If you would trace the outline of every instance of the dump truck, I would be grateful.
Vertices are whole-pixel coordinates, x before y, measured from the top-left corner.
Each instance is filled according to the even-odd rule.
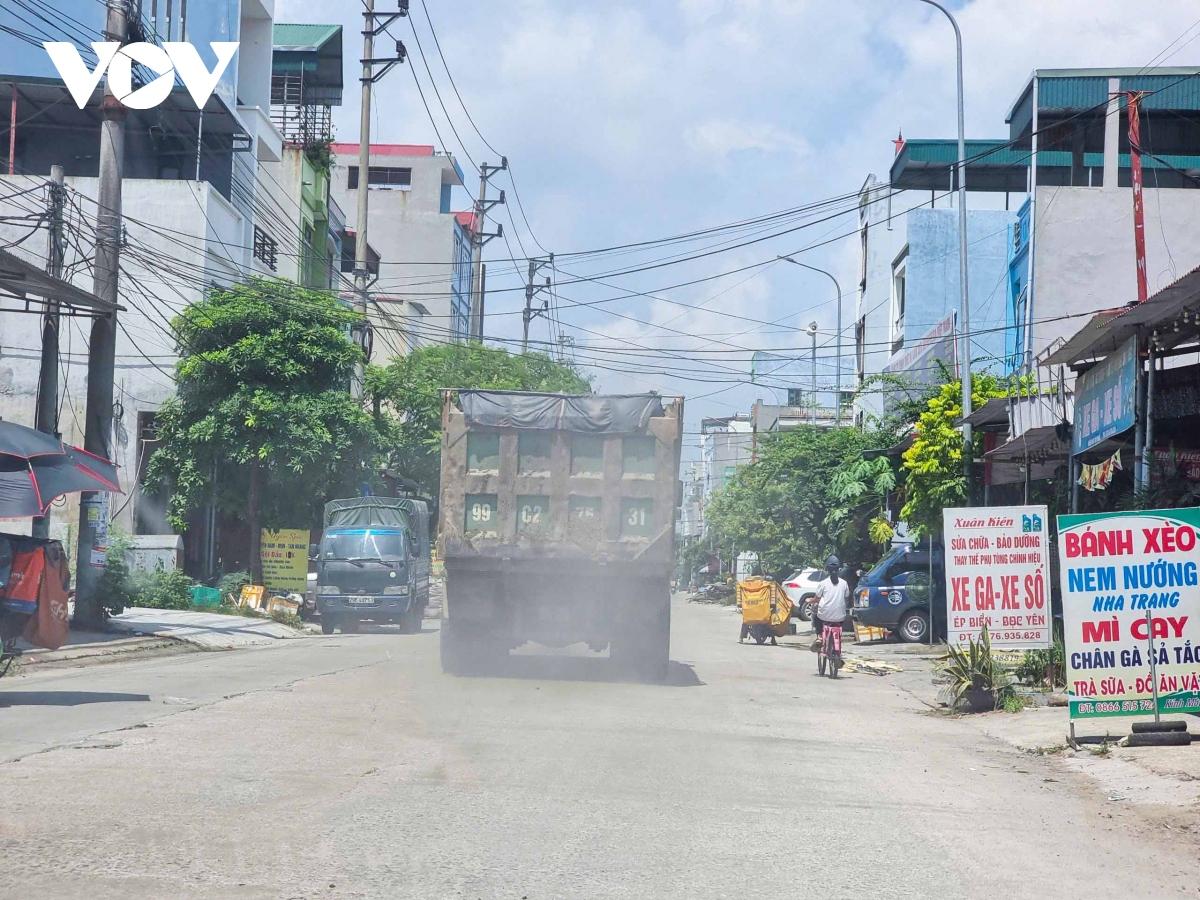
[[[510,651],[531,641],[555,649],[582,642],[598,653],[605,649],[626,674],[652,681],[665,678],[669,658],[670,598],[684,401],[655,394],[591,395],[473,390],[446,391],[442,394],[441,485],[439,546],[446,577],[440,636],[443,671],[461,675],[498,665]]]

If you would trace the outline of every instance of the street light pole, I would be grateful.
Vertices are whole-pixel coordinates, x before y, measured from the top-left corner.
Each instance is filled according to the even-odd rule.
[[[842,332],[843,328],[842,319],[842,291],[836,278],[828,271],[801,262],[789,256],[779,256],[777,258],[825,275],[833,281],[838,296],[836,329],[837,327],[836,346],[837,367],[835,379],[836,383],[836,412],[835,416],[836,424],[840,427],[842,408],[841,396],[842,372]]]
[[[962,38],[956,19],[945,6],[935,0],[919,0],[940,10],[950,22],[953,28],[956,42],[957,72],[958,161],[957,168],[957,182],[960,258],[960,304],[959,315],[962,331],[962,346],[960,351],[962,394],[962,415],[964,419],[972,413],[971,336],[968,293],[967,232],[966,189],[965,184],[966,172]],[[963,460],[968,505],[972,502],[972,481],[973,455],[972,430],[969,423],[963,422]]]

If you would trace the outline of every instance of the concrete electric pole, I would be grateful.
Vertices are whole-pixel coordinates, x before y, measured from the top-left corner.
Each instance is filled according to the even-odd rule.
[[[505,192],[501,190],[497,200],[487,201],[487,190],[490,179],[495,173],[507,170],[507,158],[502,156],[500,166],[492,166],[485,162],[480,166],[480,183],[478,197],[475,206],[475,228],[472,236],[473,258],[472,297],[468,328],[469,336],[472,341],[479,342],[483,340],[483,328],[485,301],[485,279],[483,271],[482,249],[492,239],[503,235],[502,225],[498,223],[495,234],[489,234],[484,231],[487,213],[496,205],[505,203]]]
[[[364,8],[363,48],[361,86],[360,131],[356,218],[354,283],[355,287],[355,308],[362,318],[356,336],[365,354],[370,346],[368,311],[370,276],[368,268],[368,217],[370,174],[370,134],[372,90],[374,83],[381,79],[393,66],[404,61],[406,52],[402,42],[396,41],[396,56],[378,59],[374,57],[374,38],[385,30],[398,18],[408,15],[408,0],[400,0],[397,12],[376,14],[373,0],[363,0]],[[362,399],[365,362],[359,362],[352,385],[352,395],[357,399]],[[384,67],[377,71],[375,67],[380,64]]]
[[[35,425],[37,431],[58,437],[57,409],[58,405],[60,311],[57,301],[47,300],[43,327]],[[64,172],[63,167],[55,165],[51,170],[47,211],[49,219],[49,241],[47,273],[56,278],[61,277],[65,253],[64,216],[65,199]],[[32,536],[44,539],[49,537],[49,516],[34,517],[32,524]]]
[[[113,389],[117,325],[118,282],[122,225],[122,187],[126,109],[112,91],[110,76],[106,79],[102,100],[93,293],[110,307],[108,314],[95,314],[90,333],[86,399],[84,450],[112,461],[111,437],[113,429]],[[77,627],[98,627],[103,619],[103,611],[95,590],[104,566],[104,556],[108,543],[108,494],[85,491],[80,500],[76,565],[76,601],[74,621]],[[125,0],[107,0],[105,39],[124,44],[129,36]]]
[[[817,404],[818,400],[817,383],[817,345],[818,323],[814,321],[808,325],[807,330],[811,338],[811,424],[815,427],[817,423]]]
[[[538,293],[551,289],[552,280],[550,276],[546,276],[544,284],[536,285],[535,280],[540,270],[546,266],[553,266],[554,254],[549,254],[548,259],[529,259],[528,264],[528,276],[525,290],[526,302],[523,314],[523,331],[522,350],[523,354],[528,352],[530,325],[532,319],[545,314],[548,308],[547,301],[543,300],[537,309],[533,309],[533,300]]]

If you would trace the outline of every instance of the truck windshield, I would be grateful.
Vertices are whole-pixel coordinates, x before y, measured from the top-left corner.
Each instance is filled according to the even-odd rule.
[[[883,578],[889,568],[895,560],[902,557],[911,549],[911,545],[902,545],[895,548],[887,554],[861,579],[860,583],[873,583]]]
[[[326,534],[322,542],[321,555],[325,560],[336,559],[400,560],[404,558],[405,550],[404,535],[399,532],[384,532],[367,530]]]

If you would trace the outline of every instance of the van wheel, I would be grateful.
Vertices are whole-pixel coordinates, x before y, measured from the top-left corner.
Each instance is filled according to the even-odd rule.
[[[909,643],[923,643],[928,641],[929,633],[929,622],[928,617],[924,612],[914,611],[908,613],[901,619],[896,632],[902,641]]]
[[[336,623],[332,616],[326,615],[321,617],[320,627],[323,634],[326,635],[330,635],[334,634],[336,627]]]

